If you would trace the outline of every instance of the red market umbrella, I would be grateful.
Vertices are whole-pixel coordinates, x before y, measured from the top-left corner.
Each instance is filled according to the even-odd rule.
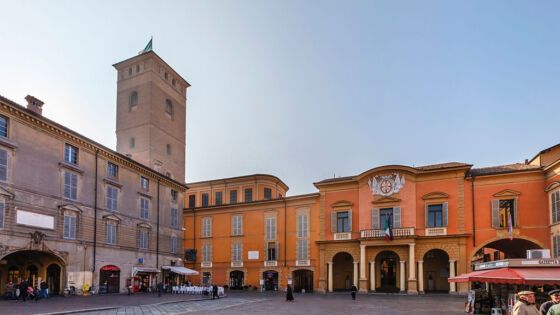
[[[449,282],[470,282],[474,281],[496,283],[519,284],[560,284],[560,268],[554,268],[504,268],[476,271],[448,279]]]

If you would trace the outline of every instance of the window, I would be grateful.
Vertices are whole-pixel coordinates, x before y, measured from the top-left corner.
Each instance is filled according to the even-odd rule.
[[[264,199],[269,200],[273,197],[271,197],[272,190],[269,188],[264,188]]]
[[[138,65],[136,65],[136,72],[138,73],[140,70],[140,66]]]
[[[276,238],[276,218],[266,218],[265,220],[265,224],[266,232],[265,234],[266,240],[275,240]]]
[[[297,240],[297,259],[300,260],[307,260],[308,258],[308,240],[306,239],[300,239],[302,240]]]
[[[500,227],[505,228],[509,227],[510,221],[512,226],[513,226],[517,225],[515,224],[516,220],[514,210],[514,199],[508,199],[506,200],[499,200],[499,211],[500,223]]]
[[[63,238],[68,239],[75,239],[76,237],[76,219],[78,219],[74,216],[64,215],[63,232]]]
[[[0,202],[0,229],[3,229],[4,227],[5,209],[5,204],[2,200],[2,202]]]
[[[494,261],[499,260],[500,260],[500,251],[496,251],[492,254],[494,255],[493,259]]]
[[[170,192],[171,196],[171,200],[173,201],[177,201],[177,191],[173,189],[172,188]],[[170,177],[169,175],[168,177]]]
[[[240,243],[233,243],[232,246],[232,261],[237,262],[242,261],[242,244]]]
[[[7,118],[3,116],[0,116],[0,136],[7,137]]]
[[[560,257],[560,236],[558,235],[554,236],[553,237],[553,252],[552,254],[554,258],[556,258]]]
[[[232,235],[236,236],[241,235],[242,235],[242,216],[240,215],[236,215],[232,216]]]
[[[338,212],[336,213],[337,225],[337,232],[341,233],[344,232],[349,232],[350,230],[349,217],[348,212]]]
[[[76,174],[69,172],[64,171],[64,197],[68,199],[75,200],[77,200],[77,192],[78,178]]]
[[[176,84],[176,83],[175,79],[172,79],[172,85],[175,86]]]
[[[207,207],[209,202],[209,198],[207,197],[209,197],[207,193],[203,193],[202,196],[202,207]]]
[[[0,149],[0,181],[5,181],[7,180],[8,166],[8,152],[5,150]]]
[[[106,186],[106,208],[109,210],[117,211],[118,209],[118,189],[114,187],[110,186]]]
[[[135,148],[135,138],[131,138],[130,141],[130,148]]]
[[[18,268],[14,266],[13,266],[9,268],[8,273],[8,282],[17,283],[18,283],[20,276],[20,272]]]
[[[230,193],[230,204],[236,204],[237,202],[237,190],[231,190]]]
[[[137,106],[138,104],[138,93],[135,91],[133,91],[130,96],[130,106],[131,108]]]
[[[195,208],[196,206],[196,196],[194,195],[189,195],[189,208]]]
[[[177,228],[178,226],[178,212],[177,208],[171,208],[171,212],[170,219],[171,226]]]
[[[132,75],[132,68],[129,68],[128,70],[128,74],[129,76]]]
[[[107,175],[113,177],[117,177],[118,173],[118,166],[110,162],[108,162],[107,167]]]
[[[393,208],[382,208],[384,209],[380,209],[380,229],[384,229],[386,228],[386,224],[391,223],[392,226],[393,224],[392,220],[393,212]]]
[[[170,144],[166,144],[166,153],[169,155],[171,155],[171,146]]]
[[[202,221],[202,237],[211,237],[212,232],[211,225],[211,218],[204,218]]]
[[[267,242],[266,257],[267,255],[266,260],[269,261],[276,261],[277,259],[277,252],[278,242]]]
[[[441,203],[436,205],[429,205],[428,208],[428,219],[429,227],[439,227],[443,226],[442,217],[443,219],[443,211]]]
[[[222,192],[216,192],[215,195],[215,205],[222,205]]]
[[[251,202],[252,200],[252,188],[248,188],[244,190],[245,202]]]
[[[75,147],[71,145],[67,144],[65,144],[65,155],[64,157],[65,161],[73,164],[77,164],[78,153],[78,149]]]
[[[175,237],[171,237],[171,253],[176,254],[177,252],[177,238]]]
[[[166,113],[167,113],[172,116],[173,114],[173,106],[172,102],[168,99],[166,99],[166,107],[165,109]]]
[[[165,71],[164,76],[165,80],[169,79],[168,78],[168,73],[166,72]]]
[[[107,244],[116,245],[116,234],[117,226],[112,224],[107,224]]]
[[[210,286],[211,280],[211,273],[209,272],[204,272],[203,275],[203,285],[207,287]]]
[[[560,221],[560,190],[557,190],[551,194],[551,203],[552,219],[552,223],[556,223]]]
[[[140,249],[148,249],[148,240],[149,232],[144,230],[141,230],[139,233],[139,244]]]
[[[297,237],[301,238],[308,237],[308,226],[309,222],[307,213],[302,215],[298,215],[297,218]]]
[[[144,190],[148,190],[149,188],[149,180],[147,178],[143,177],[141,177],[141,188]]]
[[[213,259],[211,259],[212,250],[212,246],[208,244],[204,245],[203,244],[202,253],[202,261],[205,262],[209,262]]]
[[[145,198],[140,198],[140,218],[146,220],[150,219],[149,218],[149,200]]]

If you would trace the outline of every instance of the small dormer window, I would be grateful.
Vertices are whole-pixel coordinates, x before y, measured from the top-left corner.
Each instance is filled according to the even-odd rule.
[[[170,115],[172,116],[173,114],[173,106],[172,102],[168,99],[166,99],[166,107],[165,111]]]

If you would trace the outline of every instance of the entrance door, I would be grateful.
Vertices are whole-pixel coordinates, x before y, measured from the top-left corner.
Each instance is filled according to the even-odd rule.
[[[375,290],[382,292],[398,292],[397,283],[397,262],[399,261],[399,257],[395,253],[391,251],[386,251],[377,255],[376,264],[379,264],[380,287]]]
[[[118,267],[111,265],[107,265],[102,267],[100,271],[100,293],[119,293],[120,289],[120,270]]]
[[[350,290],[352,285],[353,279],[353,257],[349,254],[345,252],[338,252],[333,258],[333,290]]]
[[[278,273],[275,271],[266,271],[263,273],[264,285],[264,289],[267,291],[273,291],[278,289]]]
[[[243,288],[244,280],[244,273],[241,271],[236,271],[238,270],[230,272],[230,289],[241,289]]]
[[[52,295],[58,295],[60,292],[60,285],[61,267],[56,264],[52,264],[47,267],[46,281],[48,286],[49,294]]]
[[[297,270],[293,272],[294,288],[294,292],[300,292],[305,289],[305,292],[312,292],[313,290],[313,272],[310,270]]]
[[[29,265],[26,270],[26,279],[28,279],[29,284],[33,286],[33,287],[37,285],[38,275],[38,268],[34,265]]]

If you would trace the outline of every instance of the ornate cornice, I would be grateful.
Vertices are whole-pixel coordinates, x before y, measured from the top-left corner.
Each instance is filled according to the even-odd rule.
[[[447,193],[441,192],[430,192],[430,193],[423,195],[422,198],[424,200],[440,199],[444,199],[449,198],[449,195]]]
[[[495,197],[518,197],[521,193],[521,192],[509,189],[506,189],[492,195]]]

